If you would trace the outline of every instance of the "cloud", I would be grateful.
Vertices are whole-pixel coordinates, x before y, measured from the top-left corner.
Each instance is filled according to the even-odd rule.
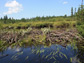
[[[8,7],[8,11],[3,13],[4,14],[11,14],[20,12],[22,9],[22,4],[19,3],[15,0],[11,1],[10,1],[5,4],[5,7]]]
[[[63,4],[67,4],[69,3],[65,1],[64,3],[63,1]]]

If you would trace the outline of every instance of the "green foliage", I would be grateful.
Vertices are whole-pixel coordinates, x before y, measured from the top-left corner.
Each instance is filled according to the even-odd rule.
[[[77,14],[77,19],[78,21],[82,21],[83,23],[84,19],[84,6],[82,4],[80,8],[79,6],[76,16]]]
[[[77,26],[77,28],[80,34],[84,37],[84,25],[79,25],[81,26]]]
[[[77,26],[78,24],[77,28],[81,36],[82,35],[84,38],[84,5],[81,5],[78,9],[77,13],[76,14],[77,18],[78,22],[77,20]]]

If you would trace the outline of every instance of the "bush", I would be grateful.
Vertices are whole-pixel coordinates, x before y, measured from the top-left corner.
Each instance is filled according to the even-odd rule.
[[[81,26],[77,26],[78,32],[79,30],[80,35],[84,37],[84,25],[79,25]]]

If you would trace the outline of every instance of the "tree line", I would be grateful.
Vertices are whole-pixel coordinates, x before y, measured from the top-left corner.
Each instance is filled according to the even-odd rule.
[[[8,18],[7,14],[5,17],[4,15],[3,19],[1,16],[0,21],[1,22],[7,24],[8,23],[12,23],[21,22],[25,22],[38,21],[48,21],[50,19],[58,18],[56,19],[60,18],[58,19],[63,18],[67,18],[68,16],[67,15],[61,16],[45,16],[47,17],[41,16],[43,17],[38,16],[34,18],[29,18],[25,19],[27,18],[16,19],[12,18]]]

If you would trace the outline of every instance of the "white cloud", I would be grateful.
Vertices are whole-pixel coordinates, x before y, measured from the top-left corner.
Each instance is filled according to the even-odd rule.
[[[11,1],[10,1],[5,4],[5,7],[8,7],[8,11],[3,13],[4,14],[11,14],[20,12],[22,9],[22,5],[20,4],[15,0]]]
[[[63,1],[63,4],[67,4],[69,3],[65,1],[64,3]]]

